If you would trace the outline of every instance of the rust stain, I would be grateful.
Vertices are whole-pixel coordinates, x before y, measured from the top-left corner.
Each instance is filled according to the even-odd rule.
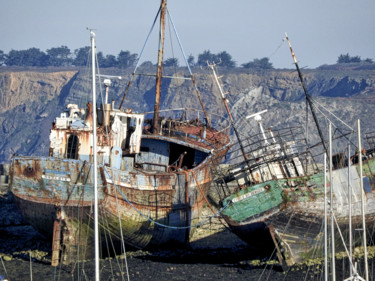
[[[41,169],[39,164],[40,163],[36,161],[32,161],[32,163],[30,163],[25,167],[23,169],[22,174],[27,178],[39,178],[41,174]]]

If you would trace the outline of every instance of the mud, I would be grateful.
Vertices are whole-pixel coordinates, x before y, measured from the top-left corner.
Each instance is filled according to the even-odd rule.
[[[197,230],[190,247],[170,249],[156,249],[145,251],[127,248],[125,255],[102,259],[100,263],[100,280],[106,280],[235,280],[323,280],[322,264],[302,265],[283,270],[274,258],[266,257],[254,251],[223,226],[216,218],[209,221]],[[4,188],[0,194],[0,281],[2,276],[8,280],[95,280],[94,261],[89,261],[73,264],[68,266],[64,265],[54,267],[50,266],[51,251],[51,242],[40,235],[29,225],[23,219],[13,202],[11,195]],[[337,262],[336,267],[338,269],[337,280],[348,278],[348,263],[345,259]],[[369,262],[371,273],[374,269],[374,258]],[[204,220],[211,214],[208,212],[202,215]],[[363,273],[363,264],[359,264],[359,270]]]

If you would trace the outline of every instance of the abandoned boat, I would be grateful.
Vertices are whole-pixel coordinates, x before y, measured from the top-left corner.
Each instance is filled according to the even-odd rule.
[[[276,250],[277,257],[283,265],[290,266],[308,259],[324,255],[323,248],[324,235],[323,231],[324,219],[325,184],[332,188],[326,196],[332,195],[331,205],[335,216],[335,220],[340,228],[343,237],[348,237],[349,225],[349,210],[353,210],[351,217],[353,228],[362,229],[361,197],[364,192],[365,198],[365,213],[366,229],[369,233],[367,241],[373,241],[373,228],[375,224],[375,158],[373,158],[373,141],[369,143],[370,147],[363,155],[363,169],[358,165],[358,155],[351,156],[348,151],[331,156],[333,162],[332,175],[332,182],[325,178],[322,163],[323,155],[327,151],[322,138],[321,148],[308,145],[303,128],[298,127],[264,130],[261,115],[268,111],[264,111],[246,117],[253,118],[258,122],[259,134],[250,136],[245,140],[239,140],[239,145],[243,154],[243,161],[231,166],[218,177],[216,181],[223,198],[221,204],[226,207],[221,214],[234,233],[253,247],[270,255]],[[292,49],[291,50],[308,102],[309,97],[300,71]],[[361,245],[361,236],[357,235],[353,241],[354,245]],[[337,250],[344,250],[342,243],[336,243]],[[341,240],[337,231],[335,240]],[[318,126],[320,137],[322,134]],[[361,184],[363,179],[363,189]]]
[[[263,250],[267,249],[269,254],[276,248],[279,261],[289,266],[302,261],[322,255],[323,246],[324,204],[324,172],[308,151],[296,141],[300,137],[295,130],[286,129],[272,132],[278,137],[269,137],[268,141],[278,141],[264,146],[264,140],[258,143],[259,147],[251,151],[247,151],[248,161],[231,168],[220,182],[221,186],[236,183],[237,191],[226,197],[222,202],[223,206],[227,206],[222,213],[223,217],[235,234],[253,246],[261,246]],[[344,154],[339,154],[336,158],[336,169],[332,170],[333,205],[334,213],[338,224],[344,237],[348,237],[349,196],[351,198],[352,218],[353,228],[360,229],[362,225],[361,206],[361,191],[366,193],[366,212],[365,216],[370,234],[375,224],[375,202],[373,197],[375,189],[375,160],[371,154],[366,154],[367,159],[363,161],[364,189],[360,189],[360,174],[359,165],[355,164],[349,167],[345,164],[348,157]],[[357,236],[353,244],[361,242],[361,237]],[[351,197],[348,189],[348,184],[351,188]],[[342,246],[336,250],[344,250]],[[344,165],[340,167],[339,162]]]
[[[208,116],[201,102],[203,114],[198,109],[160,110],[161,81],[163,66],[162,44],[158,54],[158,70],[156,78],[156,91],[154,116],[151,121],[145,120],[146,113],[136,113],[131,109],[121,109],[124,99],[117,110],[114,103],[104,102],[101,107],[93,108],[92,103],[88,103],[86,108],[81,108],[75,104],[69,104],[66,111],[56,118],[49,135],[50,145],[48,156],[14,156],[11,162],[10,187],[21,213],[39,232],[53,240],[53,253],[52,264],[57,265],[60,261],[67,263],[92,257],[93,223],[94,182],[93,175],[94,168],[98,170],[98,197],[101,235],[140,248],[170,243],[188,243],[197,223],[212,181],[211,169],[218,165],[231,145],[224,118]],[[161,38],[164,34],[164,23],[166,15],[166,1],[162,0],[159,12],[161,27]],[[93,142],[97,144],[97,168],[93,163]],[[93,124],[97,124],[97,130],[93,132]],[[201,101],[198,90],[195,86],[199,100]],[[99,75],[93,75],[92,81]],[[94,45],[91,52],[95,52]]]

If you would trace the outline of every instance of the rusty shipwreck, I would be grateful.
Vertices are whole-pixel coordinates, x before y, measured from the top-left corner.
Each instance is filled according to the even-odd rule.
[[[95,108],[89,102],[86,109],[74,104],[67,105],[67,111],[56,117],[49,135],[50,145],[48,156],[17,156],[12,158],[10,187],[21,213],[40,232],[53,240],[53,251],[52,264],[67,263],[92,257],[92,242],[94,238],[93,218],[94,180],[93,176],[95,168],[99,176],[97,180],[98,190],[99,223],[101,235],[140,248],[155,246],[171,243],[188,243],[206,200],[206,196],[212,180],[211,169],[218,165],[231,145],[224,119],[210,115],[205,111],[198,91],[195,87],[202,110],[192,109],[160,110],[161,81],[163,70],[164,23],[166,15],[166,1],[162,0],[159,11],[161,27],[156,80],[155,110],[151,120],[146,120],[146,113],[136,113],[129,109],[122,109],[124,98],[116,110],[114,102],[110,103],[106,102]],[[97,168],[93,163],[93,142],[97,144]],[[97,125],[96,137],[94,140],[93,124]]]
[[[303,127],[265,129],[262,123],[262,114],[266,114],[267,110],[247,116],[248,119],[254,119],[258,122],[259,134],[255,134],[243,139],[238,138],[239,142],[235,146],[242,161],[233,164],[219,174],[216,181],[221,198],[221,203],[224,208],[222,215],[232,231],[261,254],[276,255],[282,265],[287,267],[314,258],[324,256],[324,243],[327,239],[324,233],[326,207],[332,220],[327,222],[330,227],[334,226],[335,232],[330,241],[334,240],[336,251],[344,251],[345,247],[341,240],[340,233],[347,243],[351,236],[353,240],[353,245],[359,246],[365,243],[373,243],[375,220],[375,182],[374,133],[367,134],[368,147],[360,153],[354,154],[348,148],[348,143],[353,146],[353,142],[345,142],[345,149],[337,150],[334,155],[331,148],[329,152],[317,122],[318,132],[321,138],[320,144],[309,144]],[[291,52],[308,101],[311,104],[311,98],[308,94],[293,51],[290,45]],[[329,157],[331,165],[327,176],[324,172],[323,159],[325,153]],[[368,238],[363,241],[363,236],[350,229],[363,229],[364,227]],[[336,144],[341,140],[341,148],[343,139],[336,135]],[[345,136],[348,140],[352,138],[348,132]],[[313,107],[310,106],[314,117]],[[362,150],[358,144],[357,149]],[[362,159],[363,165],[359,165]]]

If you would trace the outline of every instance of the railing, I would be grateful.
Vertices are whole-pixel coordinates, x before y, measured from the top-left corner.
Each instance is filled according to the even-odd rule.
[[[160,115],[160,129],[159,134],[164,136],[177,138],[186,140],[189,138],[195,139],[198,141],[212,143],[212,142],[224,144],[228,143],[228,139],[230,131],[230,123],[228,118],[217,114],[209,114],[208,118],[210,118],[211,128],[215,129],[215,132],[206,127],[207,123],[204,115],[202,111],[192,108],[178,108],[176,109],[167,109],[159,111],[164,115]],[[153,112],[145,112],[145,123],[149,123],[151,127],[151,120]],[[200,128],[203,129],[195,132],[193,131],[180,131],[185,126]],[[207,131],[203,131],[204,127]],[[147,116],[151,117],[148,120]]]

